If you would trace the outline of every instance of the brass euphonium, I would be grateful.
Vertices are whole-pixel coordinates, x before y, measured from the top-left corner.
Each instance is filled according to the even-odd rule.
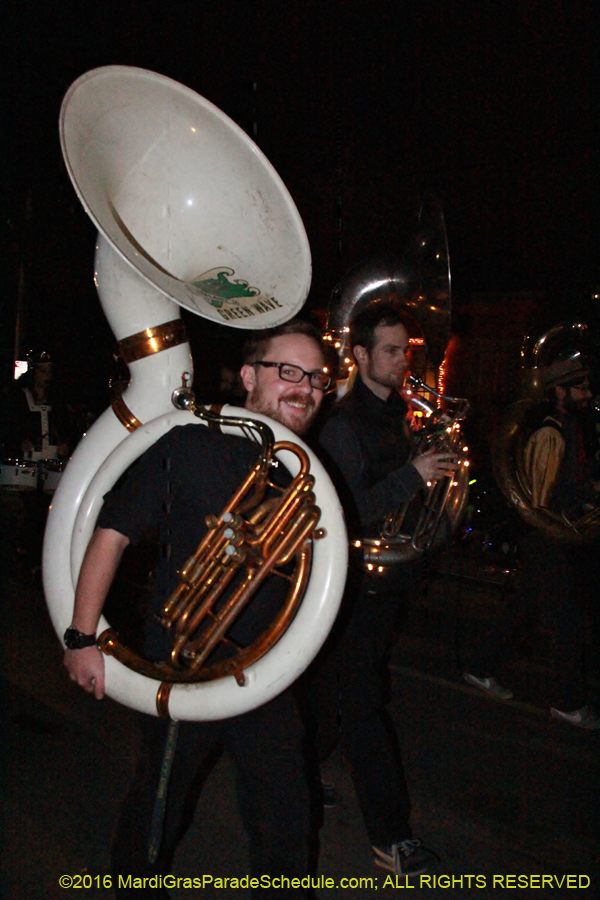
[[[275,442],[273,432],[266,423],[248,417],[222,416],[218,407],[209,409],[197,406],[192,392],[186,388],[174,392],[175,405],[193,413],[214,428],[237,426],[255,437],[260,446],[257,462],[219,515],[209,515],[206,520],[207,531],[196,550],[179,571],[179,583],[163,605],[161,620],[172,636],[170,662],[153,662],[143,658],[120,640],[112,628],[105,630],[97,641],[102,650],[143,675],[168,683],[196,683],[233,675],[241,686],[245,683],[244,670],[267,652],[277,642],[292,620],[305,592],[312,560],[312,542],[325,536],[325,531],[317,527],[321,512],[315,501],[314,484],[307,453],[297,444],[287,441]],[[272,623],[250,646],[241,647],[227,636],[238,617],[267,578],[274,574],[289,582],[287,595]],[[271,470],[280,451],[292,453],[298,459],[298,473],[283,488],[271,480]],[[226,647],[225,659],[210,661],[213,651]]]
[[[465,398],[455,398],[440,393],[413,375],[409,375],[404,395],[408,403],[427,417],[425,425],[420,429],[413,457],[432,448],[456,458],[458,465],[456,473],[435,482],[427,482],[425,498],[419,498],[420,510],[412,532],[407,532],[404,527],[407,513],[412,501],[403,503],[385,518],[381,530],[381,540],[368,540],[363,541],[365,556],[369,561],[383,565],[407,561],[412,552],[419,554],[447,541],[461,519],[468,495],[469,463],[466,447],[460,431],[460,422],[468,415],[469,403]],[[426,392],[444,402],[444,407],[436,407],[413,390]],[[444,518],[447,527],[441,528]]]
[[[429,196],[424,200],[419,219],[419,230],[405,255],[396,261],[369,260],[354,267],[334,289],[328,311],[327,336],[342,358],[341,371],[346,376],[351,366],[349,338],[350,323],[356,315],[372,304],[385,301],[406,312],[420,327],[426,345],[428,366],[434,370],[442,366],[450,336],[451,299],[449,254],[443,212],[436,198]],[[427,485],[425,499],[421,496],[389,513],[383,521],[379,538],[365,538],[361,543],[364,562],[370,568],[402,564],[417,558],[434,546],[443,545],[458,525],[468,497],[468,460],[459,425],[469,408],[468,400],[445,396],[424,381],[410,375],[405,396],[407,402],[426,421],[417,434],[415,454],[434,446],[457,458],[459,465],[455,476]],[[409,507],[419,506],[415,522],[408,531]],[[423,397],[425,392],[443,402],[438,408]]]

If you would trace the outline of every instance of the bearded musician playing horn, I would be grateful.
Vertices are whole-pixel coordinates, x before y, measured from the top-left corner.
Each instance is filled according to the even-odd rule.
[[[503,623],[486,635],[470,661],[470,671],[463,674],[466,681],[496,699],[511,700],[513,692],[499,682],[498,678],[524,636],[538,618],[550,634],[552,673],[550,713],[553,718],[584,729],[600,730],[600,717],[586,702],[587,688],[584,667],[584,618],[577,581],[577,551],[575,547],[554,539],[538,528],[524,524],[521,548],[524,565],[520,590],[508,607]],[[547,510],[558,518],[564,516],[570,521],[576,521],[590,504],[597,502],[598,485],[592,482],[578,415],[588,407],[591,395],[587,368],[578,352],[567,351],[543,370],[545,401],[536,409],[537,421],[524,449],[525,473],[530,487],[532,508]]]
[[[256,710],[222,721],[180,722],[156,862],[148,863],[149,843],[157,841],[151,825],[170,723],[142,715],[143,751],[130,793],[122,809],[112,856],[115,884],[119,874],[146,875],[167,872],[180,834],[182,814],[188,792],[207,754],[220,741],[233,757],[236,769],[239,807],[250,842],[251,875],[307,876],[308,870],[309,799],[302,750],[303,731],[290,689]],[[85,556],[77,587],[72,625],[66,635],[65,665],[72,679],[99,699],[104,695],[104,657],[97,647],[95,632],[107,594],[125,547],[140,538],[150,525],[160,527],[162,548],[153,607],[158,612],[177,580],[177,572],[205,532],[205,515],[222,509],[256,460],[256,446],[247,440],[192,425],[173,429],[148,450],[131,469],[123,485],[109,493]],[[313,421],[329,383],[319,332],[306,322],[294,321],[258,334],[247,343],[241,375],[246,392],[245,409],[268,415],[300,436]],[[269,623],[261,620],[277,598],[269,595],[274,579],[270,577],[235,624],[242,642],[250,643]],[[155,615],[146,620],[145,654],[153,660],[167,657],[167,635]],[[162,888],[147,891],[149,896],[168,896]],[[116,897],[128,896],[127,890],[117,888]],[[276,896],[290,896],[283,887]],[[131,896],[142,896],[140,890],[130,890]]]

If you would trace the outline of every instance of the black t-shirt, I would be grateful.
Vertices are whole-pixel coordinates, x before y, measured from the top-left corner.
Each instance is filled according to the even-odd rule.
[[[157,613],[179,582],[178,572],[197,547],[206,532],[205,518],[209,514],[219,515],[258,459],[258,446],[246,438],[223,434],[201,425],[175,427],[159,440],[131,467],[117,487],[107,494],[97,523],[99,527],[114,529],[136,543],[152,528],[157,528],[159,536],[159,555],[156,586],[151,602],[151,610],[146,622],[145,653],[152,659],[166,658],[170,644],[169,632],[160,624]],[[271,621],[286,595],[285,581],[272,575],[253,598],[232,629],[231,636],[243,644],[250,644]]]

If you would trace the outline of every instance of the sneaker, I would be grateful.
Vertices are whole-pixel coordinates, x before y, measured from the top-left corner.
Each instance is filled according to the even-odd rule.
[[[401,842],[382,847],[372,846],[374,857],[374,863],[381,868],[397,875],[414,876],[420,875],[427,871],[428,865],[432,860],[438,858],[434,852],[423,847],[422,842],[418,839],[408,839]]]
[[[584,729],[593,730],[600,730],[600,717],[591,707],[587,705],[573,712],[564,712],[554,708],[550,708],[550,715],[554,718]]]
[[[513,693],[510,689],[503,686],[493,677],[479,678],[469,673],[464,673],[463,677],[466,682],[478,688],[494,698],[502,700],[509,700],[513,698]]]
[[[337,790],[334,783],[321,780],[321,791],[322,803],[324,808],[334,808],[341,801],[341,796]]]

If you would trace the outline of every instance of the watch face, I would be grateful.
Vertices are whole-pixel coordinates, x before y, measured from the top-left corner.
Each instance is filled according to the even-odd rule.
[[[96,639],[94,635],[87,635],[79,631],[73,627],[69,627],[66,631],[64,637],[64,641],[67,648],[72,650],[77,649],[81,649],[94,644]]]
[[[77,641],[79,633],[76,629],[71,627],[66,630],[64,637],[64,641],[68,649],[77,649]]]

